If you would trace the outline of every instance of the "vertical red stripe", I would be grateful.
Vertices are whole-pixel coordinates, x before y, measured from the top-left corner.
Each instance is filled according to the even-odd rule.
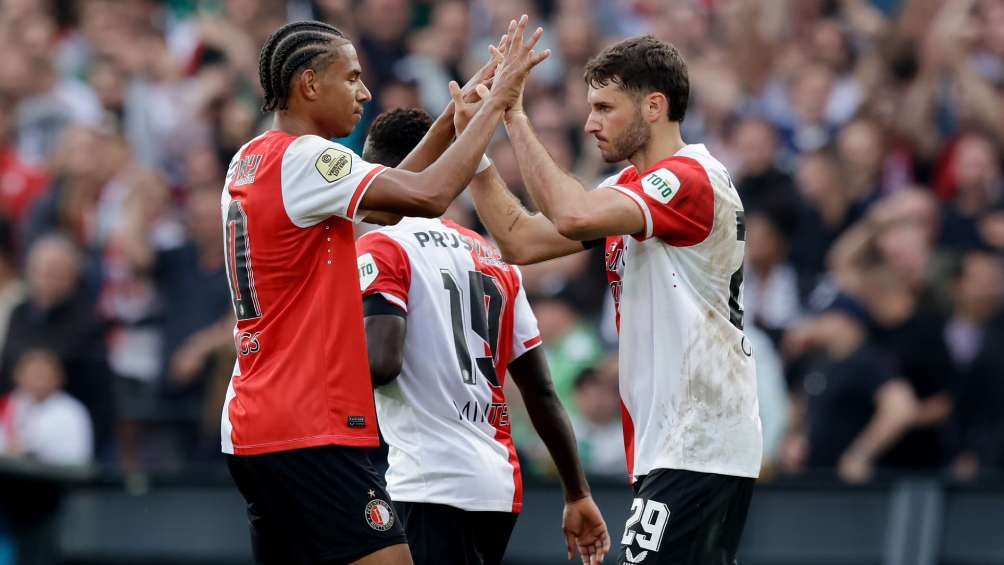
[[[627,468],[629,480],[632,484],[634,481],[634,454],[635,450],[634,427],[632,419],[626,406],[622,399],[621,403],[622,425],[626,457]]]

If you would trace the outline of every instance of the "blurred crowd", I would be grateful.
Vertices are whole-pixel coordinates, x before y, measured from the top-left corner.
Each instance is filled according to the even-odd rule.
[[[746,208],[745,326],[757,360],[767,476],[833,468],[847,481],[861,481],[890,469],[945,473],[968,480],[1004,464],[1004,0],[2,0],[0,9],[0,453],[55,463],[89,463],[130,474],[219,466],[219,411],[233,362],[232,316],[223,258],[218,196],[233,152],[270,124],[260,110],[257,50],[271,32],[289,19],[321,19],[343,28],[358,48],[366,82],[374,96],[358,129],[343,143],[360,150],[368,123],[384,109],[421,106],[436,116],[449,101],[448,80],[465,80],[483,61],[512,16],[525,13],[545,28],[543,43],[553,56],[534,73],[525,97],[526,111],[553,158],[589,185],[612,171],[582,130],[588,110],[582,67],[603,45],[645,32],[676,44],[689,62],[692,93],[683,139],[706,145],[731,171]],[[523,269],[558,391],[571,415],[588,472],[624,477],[613,306],[605,288],[602,249]],[[547,475],[552,467],[524,417],[514,421],[526,468]],[[526,196],[507,137],[499,135],[489,151],[512,191]],[[469,199],[462,195],[447,214],[461,224],[479,227]]]

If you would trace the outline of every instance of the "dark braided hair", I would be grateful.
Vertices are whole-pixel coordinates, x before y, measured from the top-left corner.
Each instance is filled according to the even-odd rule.
[[[347,37],[336,27],[322,22],[314,21],[300,21],[287,24],[272,33],[261,49],[259,60],[259,79],[265,94],[262,111],[269,112],[287,108],[291,81],[295,73],[303,67],[308,67],[318,56],[327,52],[332,45],[348,41]]]

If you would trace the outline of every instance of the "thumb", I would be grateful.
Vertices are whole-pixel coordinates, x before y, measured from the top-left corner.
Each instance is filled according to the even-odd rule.
[[[459,106],[462,102],[462,93],[461,89],[459,85],[456,81],[451,80],[448,85],[451,96],[455,105]]]
[[[489,96],[490,92],[489,88],[483,84],[478,84],[475,89],[480,99],[485,100]]]

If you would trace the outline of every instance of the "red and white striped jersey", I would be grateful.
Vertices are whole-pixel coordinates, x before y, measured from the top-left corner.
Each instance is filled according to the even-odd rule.
[[[364,192],[385,167],[366,163],[347,148],[314,135],[295,137],[280,131],[270,131],[243,145],[230,164],[221,200],[228,276],[237,322],[234,334],[238,356],[222,412],[221,445],[225,453],[249,455],[325,445],[378,446],[378,435],[358,289],[353,227]]]
[[[609,282],[617,307],[622,413],[629,474],[633,479],[660,467],[757,478],[761,463],[762,441],[754,364],[750,344],[743,334],[742,280],[745,234],[742,203],[725,167],[708,153],[703,145],[687,145],[673,156],[659,162],[641,174],[631,166],[600,184],[623,193],[638,205],[646,219],[643,233],[606,239],[606,261]]]
[[[498,250],[476,233],[447,221],[407,218],[396,225],[363,235],[357,243],[360,284],[364,296],[379,294],[408,312],[402,372],[393,383],[375,389],[381,430],[389,446],[388,491],[393,500],[445,504],[471,511],[520,511],[522,504],[522,484],[503,387],[508,364],[540,343],[537,322],[529,306],[518,269],[504,262]]]

